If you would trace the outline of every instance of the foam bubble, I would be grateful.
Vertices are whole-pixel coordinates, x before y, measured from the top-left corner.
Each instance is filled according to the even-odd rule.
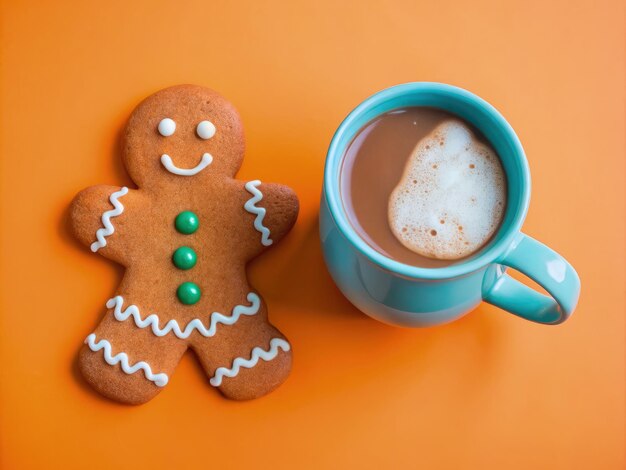
[[[493,150],[479,141],[464,122],[457,120],[446,120],[419,142],[408,159],[402,177],[390,196],[388,208],[388,220],[393,233],[404,246],[421,255],[439,259],[458,259],[469,255],[481,248],[493,235],[501,223],[506,203],[506,178],[499,159]]]

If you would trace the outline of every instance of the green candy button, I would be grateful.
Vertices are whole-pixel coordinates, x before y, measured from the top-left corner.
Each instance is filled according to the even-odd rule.
[[[182,270],[188,270],[192,268],[196,265],[197,260],[197,256],[195,252],[192,248],[186,246],[182,246],[175,250],[172,257],[173,264],[178,268]]]
[[[175,227],[177,231],[183,234],[191,234],[196,232],[199,226],[199,222],[198,218],[196,214],[190,211],[183,211],[176,216],[175,223]]]
[[[178,287],[177,292],[177,296],[181,303],[188,305],[192,305],[198,302],[201,296],[201,292],[199,286],[192,282],[184,282]]]

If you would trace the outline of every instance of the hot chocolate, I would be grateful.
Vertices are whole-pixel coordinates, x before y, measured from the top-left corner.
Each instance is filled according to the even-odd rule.
[[[382,254],[403,263],[426,268],[443,267],[457,262],[477,252],[487,244],[501,223],[506,205],[506,181],[504,172],[496,153],[476,130],[454,115],[439,109],[420,107],[409,107],[382,114],[364,126],[356,135],[346,151],[342,165],[340,182],[343,204],[352,225],[361,238]]]

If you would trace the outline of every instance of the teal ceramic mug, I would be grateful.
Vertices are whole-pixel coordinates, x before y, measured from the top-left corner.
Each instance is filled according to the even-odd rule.
[[[344,295],[359,309],[371,317],[389,324],[417,327],[432,326],[452,321],[470,312],[483,300],[525,319],[544,324],[560,324],[571,315],[578,301],[580,286],[578,275],[569,263],[551,249],[520,231],[528,209],[531,183],[527,159],[517,136],[509,124],[494,107],[468,91],[445,84],[418,82],[391,87],[368,98],[350,113],[335,133],[327,153],[320,213],[320,236],[326,264],[333,279]],[[378,115],[406,106],[425,106],[443,109],[456,115],[475,126],[489,141],[500,157],[507,177],[508,191],[507,209],[501,227],[487,246],[463,262],[442,268],[422,268],[400,263],[381,254],[364,242],[350,225],[340,197],[340,171],[345,150],[360,129]],[[550,295],[544,295],[506,275],[507,267],[520,271],[541,285]]]

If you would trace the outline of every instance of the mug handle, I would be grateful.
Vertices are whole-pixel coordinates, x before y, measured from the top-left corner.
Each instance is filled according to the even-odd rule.
[[[505,274],[492,276],[489,282],[483,282],[483,299],[487,302],[525,319],[539,323],[555,325],[563,322],[569,318],[577,304],[580,292],[580,280],[575,270],[564,258],[545,245],[520,232],[514,241],[497,263],[516,269],[535,281],[545,289],[551,296],[544,295]]]

